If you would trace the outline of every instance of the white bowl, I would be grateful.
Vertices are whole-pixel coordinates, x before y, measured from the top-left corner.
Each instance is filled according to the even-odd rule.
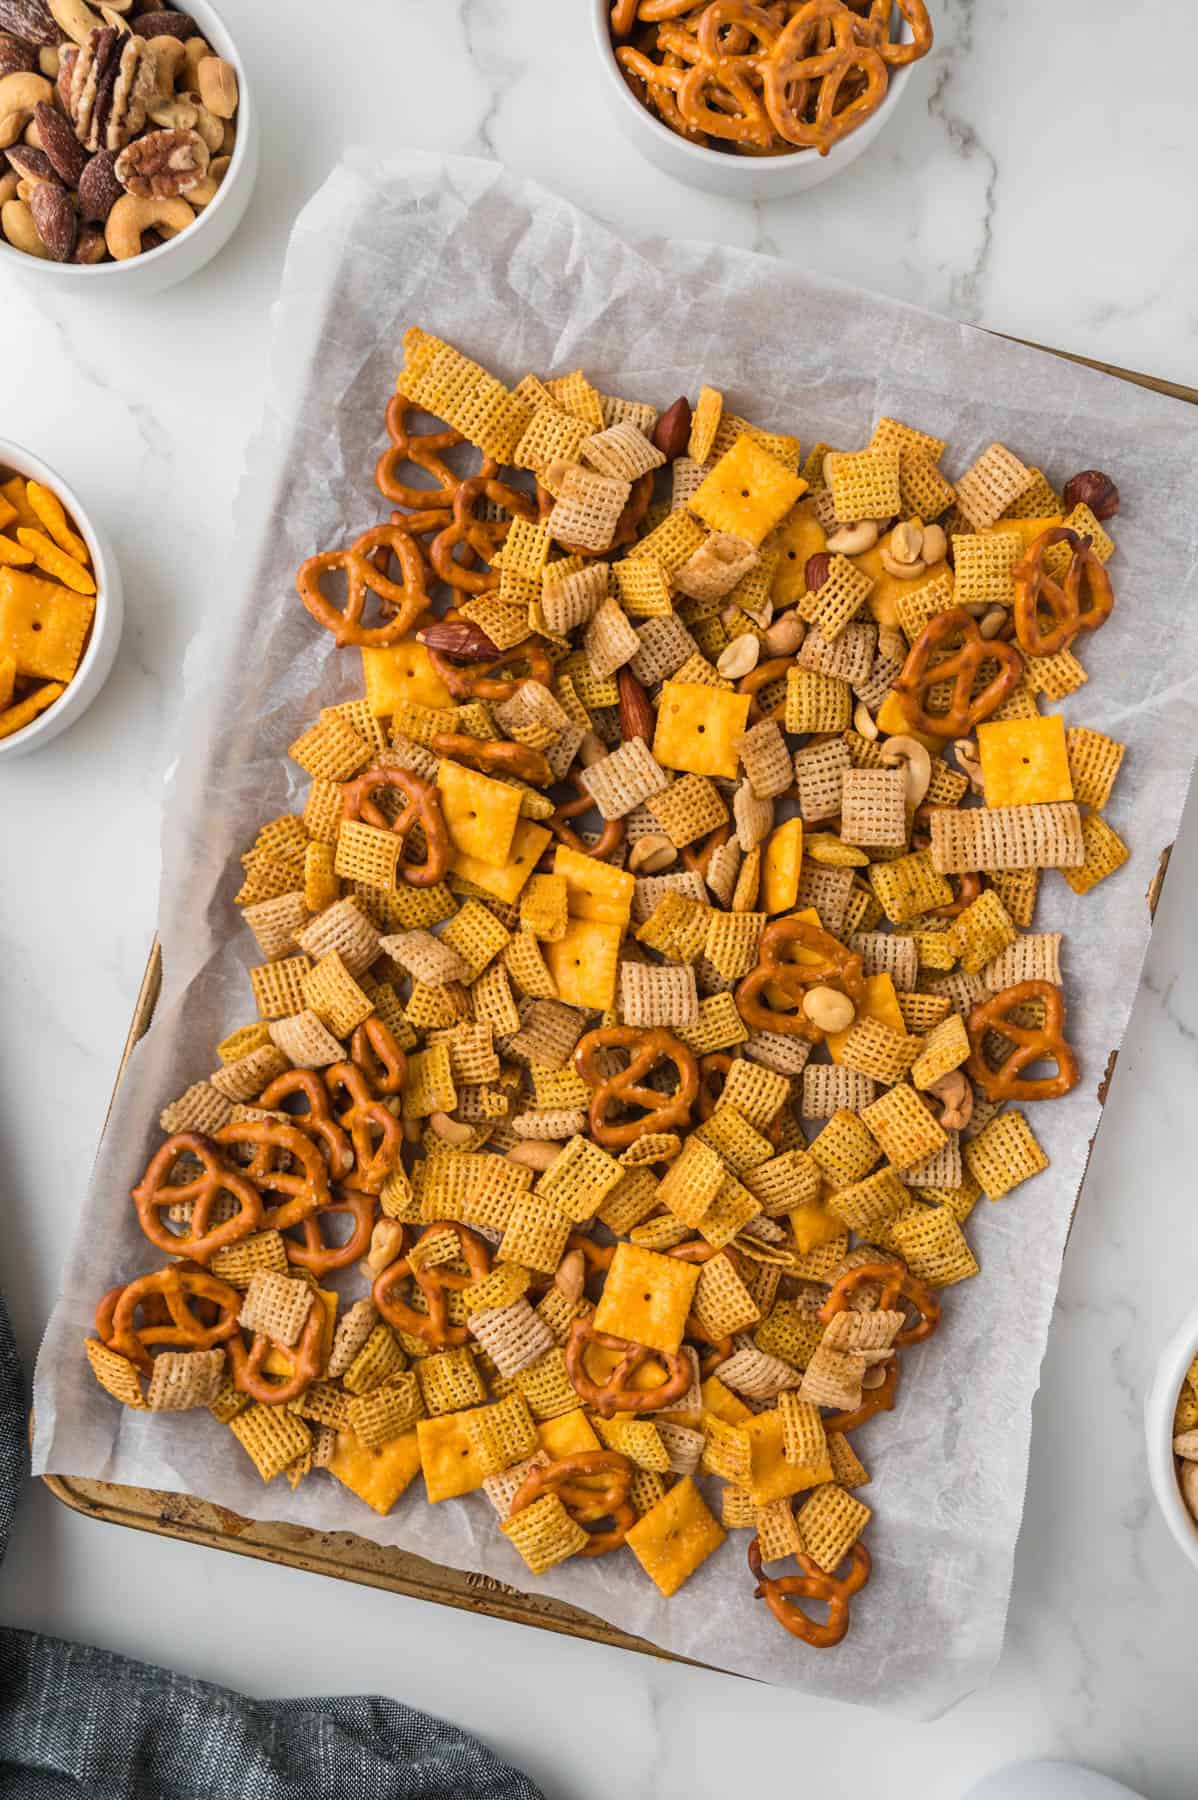
[[[862,125],[835,144],[826,156],[811,148],[771,157],[744,156],[697,145],[678,135],[637,99],[629,87],[617,61],[610,33],[611,0],[589,0],[593,34],[602,72],[602,85],[615,121],[630,140],[658,170],[682,182],[727,197],[766,201],[812,188],[840,173],[864,152],[896,110],[915,63],[889,70],[889,86],[881,104]],[[904,41],[911,40],[910,26],[903,20],[900,34]]]
[[[0,466],[41,483],[56,494],[89,547],[97,592],[90,639],[75,675],[58,701],[22,730],[0,740],[0,762],[20,756],[43,746],[78,720],[99,693],[111,671],[121,635],[124,611],[121,581],[112,546],[88,516],[76,494],[55,470],[15,443],[0,439]]]
[[[1198,1524],[1191,1516],[1183,1501],[1177,1479],[1176,1462],[1172,1448],[1174,1411],[1189,1367],[1198,1351],[1198,1310],[1197,1306],[1187,1317],[1162,1351],[1145,1407],[1145,1418],[1149,1474],[1156,1500],[1167,1525],[1180,1549],[1194,1567],[1198,1569]]]
[[[0,267],[63,287],[97,287],[102,291],[149,297],[169,288],[202,268],[224,247],[244,216],[256,180],[259,158],[259,125],[254,99],[232,39],[218,13],[206,0],[189,1],[185,8],[215,51],[236,67],[239,89],[239,104],[236,119],[237,134],[230,166],[213,201],[199,213],[194,223],[178,236],[134,258],[91,265],[67,263],[38,258],[14,249],[0,238]]]

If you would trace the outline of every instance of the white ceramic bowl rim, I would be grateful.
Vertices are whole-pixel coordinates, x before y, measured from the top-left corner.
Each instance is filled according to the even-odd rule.
[[[249,137],[247,114],[252,113],[253,101],[233,39],[219,13],[205,0],[195,0],[187,5],[188,14],[202,27],[205,39],[236,67],[239,93],[236,139],[229,168],[213,200],[199,212],[194,223],[176,236],[126,262],[113,260],[95,264],[55,263],[47,264],[20,251],[0,239],[0,251],[6,255],[21,256],[38,270],[44,269],[56,278],[93,281],[118,279],[131,266],[141,267],[162,262],[181,240],[191,240],[203,230],[209,218],[217,215],[232,188],[244,158]]]
[[[1174,1539],[1193,1564],[1198,1568],[1198,1524],[1191,1516],[1182,1497],[1177,1477],[1176,1459],[1172,1448],[1174,1411],[1189,1367],[1198,1351],[1198,1311],[1197,1307],[1185,1319],[1162,1352],[1146,1406],[1146,1429],[1150,1476],[1157,1500]]]
[[[672,130],[652,109],[642,104],[631,90],[617,61],[610,33],[611,0],[592,0],[594,21],[603,64],[610,79],[614,80],[626,105],[643,120],[647,120],[656,133],[664,134],[685,156],[694,160],[696,166],[744,167],[760,177],[774,167],[791,168],[798,160],[820,160],[820,152],[812,148],[797,148],[773,157],[739,157],[734,153],[696,144]],[[877,112],[884,112],[896,101],[915,64],[909,63],[888,71],[888,85]],[[870,121],[866,121],[835,143],[823,161],[830,167],[834,167],[856,135]],[[900,39],[909,43],[913,36],[909,22],[900,15]]]
[[[79,498],[61,475],[39,457],[13,441],[0,439],[0,467],[34,479],[52,490],[63,505],[70,519],[87,543],[97,588],[95,608],[87,647],[71,681],[57,701],[28,725],[8,738],[0,738],[0,759],[9,746],[25,751],[38,736],[61,721],[59,710],[67,705],[74,685],[82,683],[101,654],[108,612],[108,596],[113,576],[108,557]]]

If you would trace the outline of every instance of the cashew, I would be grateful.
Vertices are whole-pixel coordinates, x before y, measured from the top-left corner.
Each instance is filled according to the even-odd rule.
[[[38,61],[39,71],[44,77],[52,82],[57,81],[61,66],[61,58],[57,46],[42,46],[38,52]]]
[[[1198,1523],[1198,1464],[1187,1460],[1183,1465],[1178,1478],[1183,1500],[1192,1518]]]
[[[196,73],[198,90],[204,104],[212,114],[223,120],[231,119],[237,111],[239,96],[237,75],[232,65],[220,56],[210,56],[199,60]]]
[[[83,0],[47,0],[48,9],[65,36],[79,45],[86,43],[91,31],[102,27],[102,21]]]
[[[819,985],[811,988],[803,997],[802,1010],[811,1023],[824,1033],[837,1033],[851,1025],[856,1015],[854,1003],[844,994],[828,986]]]
[[[678,853],[676,848],[665,834],[649,833],[635,840],[629,854],[627,866],[630,873],[645,876],[661,873],[675,861]]]
[[[928,565],[922,560],[904,562],[896,559],[889,548],[884,545],[879,552],[880,563],[886,572],[897,579],[908,580],[916,579],[925,574]]]
[[[189,90],[183,97],[194,109],[196,115],[194,128],[211,153],[220,150],[223,144],[224,123],[213,114],[203,102],[198,92]]]
[[[793,655],[802,645],[806,629],[804,622],[792,611],[788,611],[770,625],[765,632],[765,648],[770,658]]]
[[[53,86],[43,75],[25,71],[16,71],[0,79],[0,149],[5,149],[17,142],[33,117],[36,106],[40,103],[51,103],[53,96]]]
[[[954,740],[952,747],[959,767],[967,776],[973,791],[980,794],[984,792],[984,783],[979,759],[977,743],[967,738]]]
[[[101,4],[100,11],[105,24],[122,35],[130,32],[131,28],[128,20],[122,16],[122,12],[110,4]]]
[[[8,199],[0,209],[0,227],[5,238],[12,247],[41,259],[48,259],[49,252],[36,229],[30,209],[26,202],[20,199]]]
[[[858,734],[870,740],[876,740],[879,735],[878,727],[869,709],[864,701],[858,700],[854,710],[853,721],[854,727]]]
[[[385,1217],[374,1224],[369,1250],[361,1261],[372,1276],[377,1276],[401,1254],[403,1239],[403,1226],[394,1220]]]
[[[862,553],[874,547],[878,540],[879,533],[877,523],[869,519],[842,525],[826,540],[826,548],[830,551],[848,556]]]
[[[198,70],[200,62],[214,55],[211,46],[201,37],[197,36],[184,41],[184,66],[186,77],[185,85],[189,89],[198,89]]]
[[[209,171],[197,185],[188,189],[187,198],[189,203],[196,209],[202,209],[208,205],[214,200],[219,189],[219,183],[214,179]]]
[[[905,800],[908,808],[917,808],[925,798],[931,779],[931,758],[927,748],[912,737],[897,735],[886,739],[881,748],[882,763],[888,766],[905,766]]]
[[[939,524],[934,524],[923,527],[921,557],[929,565],[940,562],[946,557],[948,548],[946,532]]]
[[[585,1258],[580,1250],[572,1250],[564,1256],[555,1273],[553,1284],[568,1300],[575,1301],[581,1298],[585,1286],[586,1272]]]
[[[895,561],[905,564],[913,564],[921,559],[924,533],[922,527],[910,520],[896,525],[890,536],[888,549]]]
[[[105,237],[109,252],[117,260],[127,260],[141,254],[143,233],[154,229],[165,238],[173,238],[194,221],[195,213],[184,199],[141,198],[127,193],[115,203],[106,223]]]
[[[185,52],[183,44],[177,39],[166,35],[160,35],[148,40],[148,48],[152,52],[157,79],[157,92],[163,101],[169,100],[174,94],[177,83],[185,67]]]
[[[974,1108],[974,1095],[972,1087],[962,1070],[956,1069],[946,1074],[930,1085],[927,1091],[942,1102],[942,1110],[939,1122],[944,1130],[963,1129],[969,1122]]]
[[[181,131],[195,129],[198,118],[197,109],[188,97],[172,95],[159,99],[149,111],[148,116],[153,123],[163,129]]]
[[[584,766],[589,768],[605,758],[608,754],[607,748],[595,732],[589,731],[584,735],[577,752],[577,758]]]
[[[35,118],[31,118],[23,131],[21,141],[30,147],[37,149],[43,148],[40,132]]]
[[[564,1146],[559,1142],[539,1140],[527,1140],[512,1147],[506,1154],[506,1159],[541,1172],[548,1169],[555,1160]]]
[[[236,141],[236,125],[231,121],[225,121],[220,151],[224,156],[231,157]]]
[[[0,207],[17,197],[18,193],[19,178],[15,170],[10,169],[0,176]]]
[[[461,1145],[472,1141],[475,1135],[474,1128],[470,1125],[454,1119],[442,1111],[433,1111],[428,1118],[428,1124],[437,1136],[448,1143]]]
[[[999,604],[986,611],[979,624],[979,632],[983,638],[989,640],[998,636],[1005,627],[1008,621],[1007,609]]]
[[[755,669],[760,657],[760,642],[753,633],[742,633],[730,641],[721,652],[716,665],[718,674],[730,680],[738,680]]]

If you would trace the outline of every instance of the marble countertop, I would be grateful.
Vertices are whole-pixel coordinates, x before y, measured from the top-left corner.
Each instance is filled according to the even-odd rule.
[[[223,604],[219,573],[245,445],[260,416],[270,308],[291,220],[347,142],[385,150],[398,142],[495,155],[634,235],[680,233],[748,246],[991,328],[1188,384],[1198,383],[1194,306],[1198,235],[1189,187],[1198,17],[1171,8],[1168,26],[1128,55],[1126,9],[1109,0],[934,0],[937,51],[916,70],[900,116],[848,173],[811,194],[764,206],[711,199],[655,175],[609,127],[579,0],[359,0],[347,38],[335,37],[344,10],[296,0],[283,11],[227,0],[222,8],[256,82],[265,131],[262,178],[245,224],[223,256],[186,286],[147,303],[60,297],[1,273],[0,429],[58,467],[110,529],[124,570],[130,612],[117,672],[83,723],[0,776],[0,1127],[6,1162],[3,1282],[23,1349],[32,1361],[92,1157],[154,925],[162,776],[172,754],[184,658],[198,623]],[[116,1648],[260,1694],[379,1690],[470,1724],[559,1797],[711,1795],[800,1771],[813,1795],[861,1784],[899,1800],[953,1800],[972,1779],[1009,1758],[1052,1753],[1094,1763],[1161,1800],[1192,1795],[1190,1626],[1196,1587],[1153,1508],[1141,1455],[1141,1401],[1157,1348],[1194,1295],[1192,1172],[1197,1154],[1198,960],[1187,949],[1186,900],[1198,871],[1198,822],[1191,807],[1167,884],[1147,969],[1071,1239],[1035,1420],[1030,1481],[1005,1653],[990,1683],[935,1726],[917,1726],[97,1525],[69,1514],[40,1489],[28,1495],[0,1587],[0,1619]]]

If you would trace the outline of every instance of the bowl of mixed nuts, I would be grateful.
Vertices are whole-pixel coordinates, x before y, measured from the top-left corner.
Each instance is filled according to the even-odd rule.
[[[258,128],[253,102],[229,34],[212,6],[198,2],[186,11],[163,8],[148,0],[105,0],[97,12],[86,0],[0,0],[0,259],[38,278],[77,282],[114,281],[145,294],[162,290],[196,271],[223,247],[244,214],[257,172]]]
[[[1158,1506],[1177,1545],[1192,1564],[1198,1569],[1198,1308],[1192,1310],[1161,1354],[1145,1406],[1145,1417],[1150,1479]]]

